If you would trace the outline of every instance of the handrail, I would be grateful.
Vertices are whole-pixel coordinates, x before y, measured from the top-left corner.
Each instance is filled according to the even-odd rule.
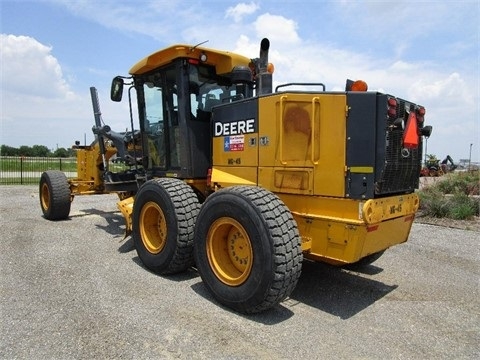
[[[327,89],[323,83],[287,83],[285,84],[278,85],[275,89],[275,92],[278,92],[278,89],[282,87],[291,86],[321,86],[324,92]]]
[[[286,166],[287,162],[283,160],[283,140],[282,121],[284,109],[284,102],[289,98],[285,95],[284,95],[280,97],[280,105],[279,120],[278,124],[279,134],[279,155],[280,159],[279,159],[282,164]]]
[[[315,131],[314,127],[315,123],[315,104],[317,101],[320,108],[320,98],[318,97],[313,97],[312,100],[312,105],[311,126],[311,147],[312,149],[311,160],[314,165],[318,165],[319,161],[319,159],[315,159]]]

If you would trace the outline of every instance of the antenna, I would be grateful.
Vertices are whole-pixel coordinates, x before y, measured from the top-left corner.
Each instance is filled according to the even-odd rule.
[[[199,43],[196,45],[190,48],[190,52],[192,52],[199,46],[204,44],[208,42],[210,40],[205,40],[207,41],[204,41],[200,43]]]

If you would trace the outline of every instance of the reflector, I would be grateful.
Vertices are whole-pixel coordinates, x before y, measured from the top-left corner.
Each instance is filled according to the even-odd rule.
[[[403,140],[404,146],[405,148],[410,149],[417,148],[419,143],[419,139],[417,121],[415,113],[412,111],[409,116],[405,129],[403,136]]]

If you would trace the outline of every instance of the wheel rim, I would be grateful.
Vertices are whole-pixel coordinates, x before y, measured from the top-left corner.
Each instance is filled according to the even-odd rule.
[[[157,254],[161,252],[166,244],[167,234],[167,226],[165,217],[163,212],[159,205],[154,202],[147,202],[143,207],[140,214],[139,225],[141,239],[146,249],[153,254]]]
[[[223,217],[216,220],[209,229],[207,236],[207,254],[209,263],[211,268],[219,280],[230,286],[238,286],[244,283],[251,273],[253,262],[253,251],[250,239],[247,233],[242,225],[233,218]]]
[[[48,185],[45,183],[43,183],[41,189],[41,203],[44,210],[46,210],[49,208],[50,204],[50,193]]]

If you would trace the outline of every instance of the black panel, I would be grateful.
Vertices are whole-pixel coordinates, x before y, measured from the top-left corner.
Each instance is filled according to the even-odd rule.
[[[347,96],[347,105],[349,109],[347,123],[347,167],[366,166],[374,167],[376,146],[375,142],[377,128],[376,123],[376,93],[371,93],[360,92],[356,93],[349,93]]]
[[[375,165],[377,124],[376,123],[376,93],[352,92],[347,94],[348,117],[347,120],[347,138],[346,161],[347,169],[346,186],[347,196],[354,198],[372,198],[374,193],[374,177],[372,172],[359,172],[358,168],[368,168],[373,169]]]
[[[250,124],[252,131],[250,132],[258,132],[258,98],[252,98],[250,99],[242,100],[218,106],[213,109],[212,118],[212,128],[211,133],[213,137],[215,134],[214,129],[215,123],[229,124],[248,121],[249,120],[253,120]],[[237,125],[236,129],[238,129]]]
[[[418,186],[422,154],[422,139],[420,136],[418,149],[403,149],[403,134],[409,113],[416,105],[397,98],[396,116],[389,118],[387,112],[389,95],[377,93],[365,93],[347,92],[347,100],[349,111],[347,125],[347,173],[346,182],[347,196],[360,199],[380,197],[394,194],[409,193],[413,192]],[[368,168],[374,168],[374,174],[367,172]],[[362,173],[362,168],[366,169]]]
[[[191,161],[190,169],[192,170],[188,177],[195,178],[201,178],[206,177],[208,169],[211,165],[211,126],[209,122],[188,121],[188,141],[190,145],[189,149],[191,153],[190,157]]]

